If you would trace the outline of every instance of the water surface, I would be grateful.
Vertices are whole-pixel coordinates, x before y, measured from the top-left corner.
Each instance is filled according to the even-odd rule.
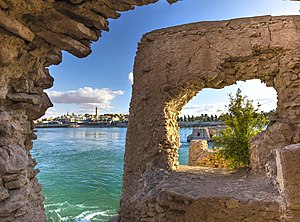
[[[33,157],[37,160],[38,164],[37,166],[41,171],[38,175],[39,182],[44,186],[42,191],[46,198],[45,203],[48,222],[58,222],[62,221],[71,222],[105,221],[117,213],[118,206],[121,193],[121,185],[123,170],[123,159],[125,144],[126,132],[126,128],[46,128],[37,130],[38,139],[34,143],[34,147],[31,152]],[[187,164],[188,144],[186,141],[187,136],[191,133],[192,129],[188,128],[182,128],[180,132],[182,146],[179,150],[179,158],[180,164]]]

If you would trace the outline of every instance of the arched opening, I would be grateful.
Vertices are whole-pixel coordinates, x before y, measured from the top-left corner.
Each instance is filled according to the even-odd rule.
[[[249,79],[248,73],[254,73],[270,85],[274,85],[282,97],[281,105],[278,109],[283,121],[273,126],[272,132],[281,135],[272,142],[280,148],[290,144],[299,142],[299,129],[298,95],[293,94],[298,91],[299,56],[298,17],[285,17],[275,18],[265,17],[219,22],[196,24],[173,28],[147,34],[140,43],[139,51],[145,49],[151,56],[138,56],[134,72],[136,77],[135,91],[132,103],[131,125],[127,138],[125,161],[125,172],[123,180],[123,193],[120,212],[123,217],[129,221],[142,220],[153,220],[177,221],[185,210],[197,197],[191,193],[188,197],[179,193],[187,183],[177,184],[178,173],[170,170],[176,168],[178,141],[176,118],[178,113],[169,112],[180,110],[188,97],[176,105],[176,100],[186,94],[189,87],[193,91],[209,87],[206,83],[219,87],[233,83],[236,79]],[[38,170],[34,169],[37,163],[31,156],[32,141],[36,138],[33,121],[41,116],[47,108],[51,106],[51,102],[43,90],[52,86],[53,80],[47,68],[50,64],[57,64],[61,62],[61,50],[66,50],[79,57],[86,57],[90,52],[90,41],[96,41],[100,35],[100,29],[107,30],[107,17],[118,18],[118,12],[133,9],[135,4],[140,5],[154,2],[157,0],[133,1],[84,1],[80,0],[60,1],[23,1],[21,5],[16,1],[1,0],[0,26],[1,46],[0,64],[1,68],[1,110],[0,121],[1,135],[0,184],[1,202],[0,217],[6,221],[46,221],[40,186],[36,177]],[[265,154],[256,156],[256,168],[261,170],[268,154],[274,151],[274,144],[266,144],[268,148]],[[74,138],[84,137],[98,139],[102,135],[86,133]],[[236,202],[223,203],[230,208],[235,208]],[[164,183],[169,174],[172,183]],[[221,6],[221,11],[228,12],[233,10],[226,10]],[[286,181],[282,172],[282,184]],[[155,200],[161,204],[157,207]],[[164,200],[163,194],[169,198]],[[187,186],[187,191],[192,190]]]
[[[179,165],[188,165],[188,159],[191,145],[191,141],[195,139],[192,143],[196,143],[197,140],[204,140],[207,141],[209,151],[211,151],[218,146],[214,142],[214,136],[219,135],[219,131],[224,129],[224,124],[220,118],[220,115],[225,114],[228,110],[229,98],[229,94],[234,95],[239,88],[242,92],[242,95],[247,97],[252,103],[255,108],[259,108],[259,112],[263,112],[269,119],[269,122],[273,120],[277,105],[277,95],[276,90],[272,87],[268,87],[258,79],[257,80],[239,81],[231,86],[227,86],[221,89],[203,89],[183,107],[183,108],[177,119],[178,120],[180,140],[180,146],[178,150],[179,156]],[[201,151],[199,151],[198,156],[200,157],[198,166],[212,166],[213,162],[213,155],[205,154]],[[218,167],[218,161],[216,161],[215,167]],[[195,149],[193,152],[197,152]]]
[[[140,44],[135,63],[134,76],[136,80],[133,86],[133,95],[131,103],[130,123],[128,129],[126,143],[122,201],[121,206],[121,215],[130,218],[142,217],[151,220],[165,217],[173,221],[195,221],[195,217],[204,221],[223,221],[239,221],[246,218],[253,220],[272,221],[280,220],[282,209],[281,197],[275,184],[277,152],[292,144],[300,142],[294,135],[293,129],[298,131],[297,123],[299,116],[289,103],[296,97],[295,88],[298,88],[292,80],[294,71],[288,71],[286,64],[292,60],[286,57],[292,56],[293,52],[285,49],[286,43],[273,45],[274,35],[277,31],[272,28],[275,21],[266,18],[265,22],[254,20],[239,19],[228,22],[211,23],[206,22],[156,31],[145,35]],[[178,163],[178,148],[180,144],[179,130],[177,118],[184,106],[200,91],[206,88],[220,89],[240,81],[259,79],[270,87],[274,87],[278,94],[278,103],[276,119],[267,129],[252,140],[251,155],[251,169],[257,174],[238,172],[234,173],[217,170],[212,171],[194,168],[180,167]],[[134,135],[137,131],[141,132],[138,138]],[[295,73],[300,70],[294,66],[287,66],[296,68]],[[236,35],[235,30],[240,30]],[[259,34],[253,35],[259,30]]]
[[[72,128],[67,130],[61,129],[40,129],[37,133],[38,140],[34,142],[34,148],[31,155],[38,161],[37,167],[41,171],[37,176],[43,187],[43,193],[46,197],[45,204],[47,219],[51,221],[66,220],[87,221],[94,220],[104,221],[117,214],[120,199],[123,168],[123,157],[125,145],[126,129],[102,129],[99,134],[99,128],[82,129],[78,128]],[[88,58],[80,60],[65,52],[62,53],[63,61],[62,65],[50,67],[50,71],[55,80],[55,87],[47,91],[51,101],[56,104],[54,108],[50,108],[48,117],[67,116],[62,118],[72,122],[73,116],[77,118],[81,114],[95,114],[95,107],[99,108],[99,116],[106,113],[128,114],[129,103],[132,83],[132,77],[127,74],[131,72],[137,44],[143,34],[157,27],[158,20],[146,16],[161,12],[155,6],[150,6],[146,9],[140,8],[130,13],[136,15],[134,16],[124,13],[119,21],[110,21],[111,32],[103,34],[100,42],[92,44],[93,52]],[[162,11],[169,10],[169,4],[161,1],[160,6]],[[146,24],[139,21],[135,18],[144,15]],[[104,108],[110,107],[122,106],[121,110]],[[107,89],[109,83],[115,83],[112,89]],[[120,41],[120,32],[122,37],[125,41]],[[128,6],[134,3],[123,3]],[[69,102],[64,99],[69,96]]]

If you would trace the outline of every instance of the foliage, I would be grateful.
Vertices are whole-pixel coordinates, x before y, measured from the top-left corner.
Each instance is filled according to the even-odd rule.
[[[187,115],[188,116],[184,115],[183,117],[181,116],[179,117],[178,115],[177,120],[179,122],[206,122],[219,121],[219,119],[217,115],[214,115],[208,116],[208,114],[201,114],[201,116],[197,116],[191,115],[193,116]]]
[[[220,131],[220,136],[216,137],[215,138],[216,145],[224,148],[220,150],[220,155],[230,162],[230,167],[234,168],[241,167],[249,166],[250,162],[250,139],[258,133],[262,131],[265,127],[268,122],[268,118],[261,112],[259,112],[259,103],[258,108],[254,108],[251,100],[246,99],[246,97],[241,95],[241,91],[239,88],[236,93],[235,97],[230,94],[229,97],[228,113],[220,115],[220,119],[224,121],[226,128],[225,130]]]

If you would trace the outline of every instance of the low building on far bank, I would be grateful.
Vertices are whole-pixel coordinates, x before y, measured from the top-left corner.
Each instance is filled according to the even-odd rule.
[[[64,115],[53,118],[53,117],[41,119],[37,121],[35,121],[36,127],[42,127],[44,128],[57,126],[61,127],[78,126],[86,127],[84,126],[91,127],[89,126],[98,127],[127,127],[128,125],[128,115],[126,114],[107,114],[99,115],[96,111],[96,115],[92,114],[76,114],[72,113],[70,116],[68,112],[66,115]]]

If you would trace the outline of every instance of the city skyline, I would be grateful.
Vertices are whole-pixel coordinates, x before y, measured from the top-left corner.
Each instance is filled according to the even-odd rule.
[[[134,58],[138,44],[143,34],[156,29],[193,22],[231,19],[239,17],[246,17],[270,14],[276,15],[299,14],[300,3],[278,0],[263,0],[265,1],[254,0],[250,2],[243,2],[235,0],[229,0],[225,2],[217,0],[212,1],[184,0],[172,5],[167,4],[164,0],[155,4],[142,7],[138,7],[132,11],[122,13],[121,19],[115,20],[110,20],[110,32],[104,32],[101,39],[92,45],[93,53],[88,57],[80,60],[65,52],[63,54],[63,61],[59,66],[50,66],[50,71],[55,80],[54,86],[46,91],[54,104],[54,108],[50,108],[47,113],[47,116],[59,115],[66,112],[83,113],[93,110],[95,106],[99,106],[99,113],[128,113],[133,78],[132,74]],[[265,109],[271,109],[276,108],[276,93],[274,89],[268,89],[254,80],[254,82],[243,83],[239,82],[235,85],[219,90],[205,89],[183,109],[182,114],[188,114],[207,111],[215,112],[223,107],[228,102],[228,93],[235,93],[238,87],[242,88],[243,93],[256,102],[263,103]]]

